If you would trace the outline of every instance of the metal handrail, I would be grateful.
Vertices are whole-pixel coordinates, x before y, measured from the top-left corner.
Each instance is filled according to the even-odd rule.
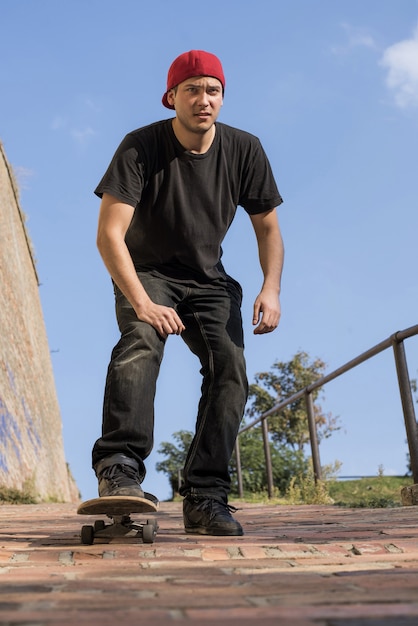
[[[391,347],[393,348],[408,443],[414,483],[418,483],[418,428],[416,420],[414,406],[403,340],[418,334],[418,324],[404,330],[396,332],[386,339],[318,380],[279,402],[255,420],[241,429],[238,434],[236,445],[236,458],[240,460],[239,447],[239,435],[249,430],[258,424],[262,422],[265,454],[266,458],[269,497],[273,496],[274,488],[272,481],[272,472],[268,441],[267,419],[298,399],[305,397],[310,438],[314,476],[316,481],[321,479],[321,468],[315,420],[313,406],[312,392],[378,354]],[[241,465],[237,462],[238,488],[241,497],[243,494]]]

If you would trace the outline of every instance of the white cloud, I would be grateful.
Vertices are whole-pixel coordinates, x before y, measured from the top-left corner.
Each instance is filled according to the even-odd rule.
[[[376,44],[372,36],[368,33],[362,29],[355,28],[346,23],[342,25],[346,32],[348,40],[348,45],[350,48],[363,47],[374,49],[376,48]]]
[[[50,128],[55,132],[63,132],[69,136],[75,142],[80,145],[84,145],[88,142],[89,138],[96,134],[92,127],[88,125],[84,127],[78,127],[71,128],[67,119],[58,115],[56,115],[51,123]]]
[[[17,181],[19,189],[29,189],[28,181],[34,177],[34,171],[30,169],[23,166],[13,167],[13,172]]]
[[[75,139],[77,143],[81,144],[85,144],[89,137],[93,136],[95,134],[94,130],[90,127],[89,126],[83,129],[75,129],[71,131],[71,136]]]
[[[55,132],[63,133],[67,135],[79,145],[85,145],[91,137],[96,134],[92,126],[89,122],[93,115],[95,116],[100,112],[100,108],[91,98],[83,96],[77,96],[73,101],[69,103],[67,112],[63,114],[59,113],[54,115],[50,124],[50,129]]]
[[[86,97],[85,99],[85,103],[86,107],[92,110],[93,112],[98,113],[102,110],[101,109],[99,105],[89,97]]]
[[[373,37],[368,32],[361,28],[355,27],[347,23],[342,23],[341,26],[346,34],[346,41],[340,45],[332,47],[332,52],[337,55],[346,54],[357,48],[365,48],[373,50],[377,50],[377,45]]]
[[[387,69],[386,83],[389,89],[393,91],[396,105],[402,109],[418,106],[418,27],[416,27],[412,38],[401,41],[387,48],[384,52],[381,61],[381,65]]]
[[[56,115],[53,119],[50,126],[51,130],[55,131],[60,130],[66,127],[67,125],[67,120],[61,116],[60,115]]]

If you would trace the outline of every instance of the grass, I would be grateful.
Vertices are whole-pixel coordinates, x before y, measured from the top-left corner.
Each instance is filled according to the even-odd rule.
[[[401,490],[403,486],[413,485],[413,477],[383,476],[341,481],[332,481],[328,483],[328,492],[335,505],[351,507],[360,507],[377,508],[401,506]]]
[[[324,481],[316,485],[311,475],[302,480],[292,482],[285,496],[276,493],[270,500],[266,492],[254,494],[245,494],[241,501],[257,504],[277,504],[282,505],[313,504],[324,504],[354,508],[362,507],[369,508],[384,508],[401,506],[401,491],[402,487],[414,484],[412,477],[385,476],[381,475],[374,477],[340,481],[334,480]],[[239,502],[240,500],[237,496],[232,495],[230,499]]]
[[[295,504],[332,504],[336,506],[343,506],[353,508],[361,507],[370,508],[381,508],[401,506],[401,490],[404,486],[413,485],[412,477],[387,476],[379,475],[375,477],[341,481],[333,480],[325,481],[315,486],[312,476],[308,476],[297,484],[293,482],[285,496],[276,493],[273,498],[269,498],[266,492],[246,494],[241,500],[236,494],[231,494],[230,500],[237,502],[242,501],[257,504],[279,504],[284,505]],[[0,504],[33,504],[39,502],[26,487],[21,491],[0,486]],[[179,496],[176,500],[183,500]]]
[[[16,489],[5,487],[0,486],[0,504],[33,504],[37,502],[31,492],[25,488],[22,492]]]

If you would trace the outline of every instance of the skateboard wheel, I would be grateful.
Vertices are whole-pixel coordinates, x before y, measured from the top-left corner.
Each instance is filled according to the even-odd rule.
[[[82,544],[87,545],[92,545],[94,541],[94,530],[93,526],[87,525],[83,525],[81,531],[81,540]]]
[[[105,529],[105,522],[102,520],[96,520],[94,523],[94,532],[99,532]]]
[[[151,524],[148,523],[143,526],[142,531],[142,537],[143,543],[152,543],[154,542],[155,534],[155,527],[153,523]]]
[[[152,525],[156,530],[158,527],[157,520],[155,519],[147,519],[147,525]]]

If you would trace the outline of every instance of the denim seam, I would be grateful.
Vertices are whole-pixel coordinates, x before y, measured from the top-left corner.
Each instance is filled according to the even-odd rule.
[[[206,406],[204,411],[201,416],[199,427],[195,435],[188,457],[188,461],[184,468],[184,473],[187,478],[188,470],[195,456],[196,450],[198,446],[203,429],[205,425],[212,395],[214,380],[214,368],[213,353],[202,323],[201,322],[198,314],[194,308],[188,304],[198,325],[200,332],[208,351],[208,365],[210,381],[208,388]]]

